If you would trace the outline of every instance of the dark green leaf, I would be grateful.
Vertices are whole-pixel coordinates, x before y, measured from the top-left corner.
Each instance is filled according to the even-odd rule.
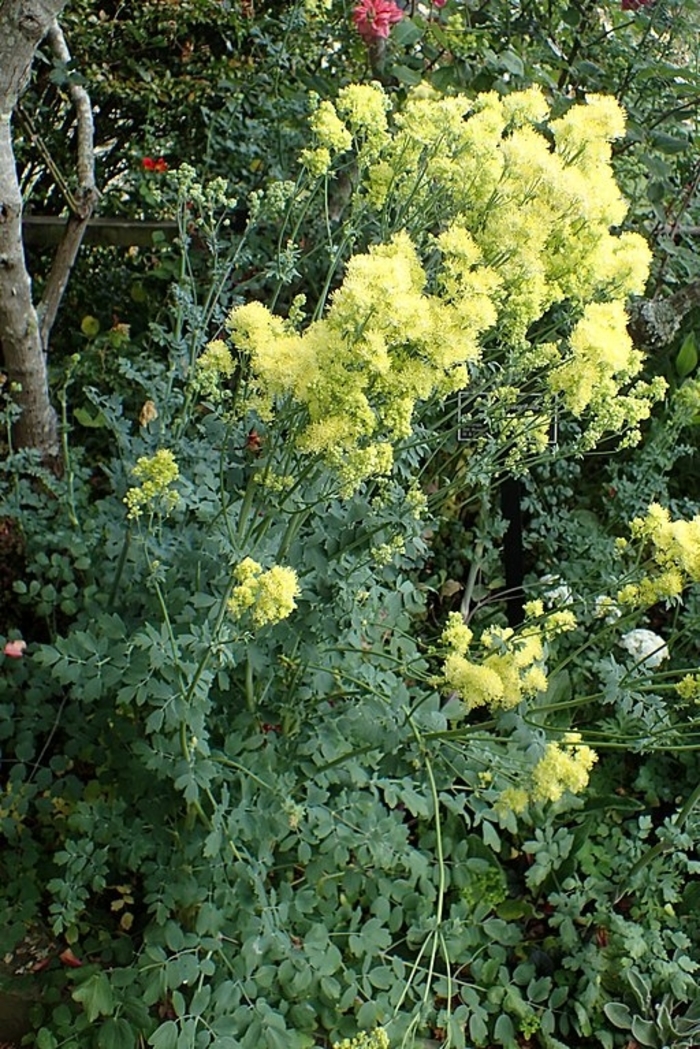
[[[680,378],[684,378],[690,374],[695,368],[698,362],[698,353],[694,331],[685,337],[676,357],[675,362],[675,366],[677,373]]]

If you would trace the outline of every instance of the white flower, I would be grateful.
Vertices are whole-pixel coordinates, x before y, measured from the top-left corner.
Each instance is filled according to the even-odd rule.
[[[609,596],[601,595],[596,597],[594,614],[596,618],[603,618],[606,624],[611,624],[621,617],[622,613],[616,603]]]
[[[647,629],[638,628],[630,631],[620,638],[619,644],[634,657],[635,662],[644,664],[646,668],[654,668],[660,665],[665,659],[669,658],[669,651],[663,639],[655,633]]]
[[[573,593],[567,583],[559,576],[548,574],[541,577],[541,583],[547,587],[544,591],[544,597],[546,602],[549,606],[562,605],[569,605],[573,603]]]

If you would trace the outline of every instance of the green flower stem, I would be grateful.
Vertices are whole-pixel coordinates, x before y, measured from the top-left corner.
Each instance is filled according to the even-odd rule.
[[[237,533],[238,541],[238,545],[242,546],[244,540],[245,528],[253,503],[256,490],[258,486],[255,480],[255,474],[251,473],[248,479],[246,489],[239,513],[238,529]]]
[[[277,561],[281,563],[286,559],[290,548],[301,528],[310,515],[310,510],[306,509],[295,512],[291,515],[277,553]]]
[[[206,648],[201,658],[190,683],[184,698],[187,703],[191,702],[198,683],[207,667],[218,638],[223,623],[227,613],[228,602],[233,586],[233,580],[231,580],[228,585],[223,595],[221,600],[212,632],[212,642],[210,646]]]
[[[424,995],[424,1002],[431,992],[431,988],[440,937],[440,932],[443,919],[446,888],[446,873],[440,816],[439,798],[431,760],[422,737],[410,715],[409,711],[405,710],[406,719],[411,729],[424,761],[434,807],[436,847],[439,875],[437,904],[435,918],[435,926],[428,970],[429,974]]]
[[[58,397],[61,409],[61,444],[64,466],[64,474],[66,482],[68,501],[67,499],[69,519],[72,525],[77,528],[79,524],[75,503],[75,476],[68,437],[69,431],[67,412],[67,392],[70,381],[70,370],[65,383],[59,390]]]
[[[261,778],[244,766],[220,754],[212,754],[212,760],[223,766],[237,771],[274,795],[278,796],[279,792],[275,787]]]
[[[107,603],[107,610],[112,611],[114,607],[130,544],[132,532],[130,524],[126,530],[115,572]]]
[[[254,688],[253,667],[249,654],[246,659],[245,680],[245,690],[247,707],[251,713],[255,713],[257,704],[256,703]]]

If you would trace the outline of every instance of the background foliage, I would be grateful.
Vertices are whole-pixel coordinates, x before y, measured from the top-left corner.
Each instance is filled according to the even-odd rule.
[[[41,63],[22,107],[60,167],[71,138],[62,100],[67,76],[84,76],[96,107],[106,214],[177,218],[181,239],[134,253],[87,248],[70,291],[52,365],[65,434],[66,473],[56,480],[25,453],[9,455],[3,467],[2,550],[4,637],[28,642],[25,656],[6,653],[0,676],[2,947],[6,983],[32,1001],[29,1046],[323,1047],[382,1025],[396,1047],[426,1036],[451,1046],[692,1045],[697,1041],[698,896],[696,718],[693,698],[681,700],[675,686],[698,668],[696,593],[606,623],[595,604],[635,571],[614,544],[653,500],[690,519],[697,511],[694,310],[647,359],[647,376],[665,375],[670,391],[634,450],[603,444],[590,459],[566,455],[579,438],[576,421],[561,420],[558,447],[523,467],[527,595],[576,612],[578,628],[555,639],[547,693],[526,709],[459,720],[439,687],[441,628],[468,592],[474,626],[504,625],[498,476],[471,463],[456,439],[456,405],[427,402],[389,480],[372,481],[348,498],[320,461],[310,464],[294,450],[295,412],[290,405],[275,423],[232,408],[245,391],[239,372],[216,399],[192,388],[192,366],[233,306],[253,298],[287,311],[300,292],[315,302],[327,271],[325,248],[352,212],[352,167],[300,209],[296,190],[297,154],[308,142],[309,89],[329,99],[348,83],[380,75],[400,111],[410,87],[428,84],[446,94],[543,86],[556,114],[590,91],[614,94],[630,113],[627,134],[615,147],[616,174],[632,205],[626,225],[647,234],[656,253],[648,298],[694,285],[697,229],[697,3],[660,0],[631,12],[614,3],[456,3],[407,11],[379,56],[367,52],[343,5],[242,6],[199,2],[69,6],[65,26],[75,60],[71,70]],[[505,788],[523,784],[549,739],[574,726],[600,755],[587,792],[515,813],[498,804]],[[246,556],[296,566],[302,590],[294,616],[259,631],[227,616],[232,566]],[[177,453],[179,505],[130,522],[122,501],[138,458],[152,456],[164,442]],[[27,138],[19,157],[29,208],[54,212],[62,206],[41,150]],[[668,645],[670,658],[654,668],[619,645],[626,630],[652,628]],[[143,156],[163,160],[178,175],[143,168]]]

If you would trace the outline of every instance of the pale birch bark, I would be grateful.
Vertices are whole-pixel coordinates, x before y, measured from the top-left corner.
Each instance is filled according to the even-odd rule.
[[[78,164],[79,190],[70,203],[72,213],[47,282],[43,302],[36,308],[22,243],[22,203],[12,144],[12,113],[28,80],[36,50],[45,36],[58,59],[68,62],[70,56],[56,19],[68,0],[0,0],[0,340],[9,381],[21,387],[16,399],[23,409],[14,433],[17,446],[38,448],[48,461],[58,462],[58,423],[49,396],[46,355],[49,334],[87,223],[95,203],[92,114],[88,96],[83,88],[73,84],[69,89],[78,120]]]

